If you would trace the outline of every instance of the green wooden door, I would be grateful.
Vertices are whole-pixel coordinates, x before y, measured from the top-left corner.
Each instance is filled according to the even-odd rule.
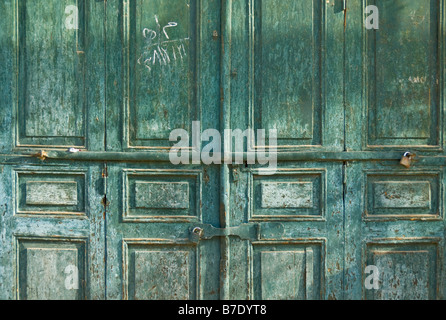
[[[169,135],[173,129],[182,128],[191,133],[193,121],[201,121],[201,130],[216,129],[222,133],[226,129],[277,129],[279,155],[305,150],[318,153],[343,151],[344,117],[342,100],[343,70],[337,59],[342,55],[343,15],[337,15],[322,2],[267,1],[177,1],[171,6],[162,6],[163,1],[108,2],[107,7],[107,90],[107,150],[122,158],[119,163],[107,163],[107,277],[107,298],[118,299],[314,299],[342,298],[343,258],[343,183],[342,162],[318,162],[316,158],[301,162],[293,157],[280,164],[275,175],[264,175],[264,167],[248,163],[174,165],[168,161]],[[243,151],[256,153],[261,147],[245,140]],[[223,136],[221,145],[235,145],[241,141]],[[332,51],[331,57],[323,53],[325,49]]]
[[[444,80],[445,2],[441,0],[400,1],[368,1],[366,5],[375,5],[379,10],[379,29],[365,29],[364,24],[365,8],[359,2],[349,1],[349,7],[346,36],[346,88],[346,151],[368,155],[362,161],[345,162],[346,189],[345,197],[345,298],[370,299],[445,299],[444,259],[445,235],[444,210]],[[364,284],[371,272],[365,272],[367,266],[376,266],[379,271],[379,283],[377,289],[367,289]],[[398,164],[395,152],[402,154],[407,151],[416,154],[413,165],[408,169]]]
[[[117,152],[123,161],[107,163],[106,185],[107,189],[107,262],[107,299],[219,299],[220,240],[216,238],[199,244],[191,238],[194,227],[203,224],[219,226],[219,185],[220,175],[218,166],[205,166],[201,163],[173,165],[169,160],[169,151],[174,142],[169,141],[171,131],[181,129],[188,133],[187,145],[192,146],[193,123],[199,123],[198,129],[219,128],[220,38],[220,1],[178,0],[166,2],[162,0],[107,1],[107,135],[106,148],[108,152]]]
[[[105,295],[105,272],[104,265],[105,241],[102,200],[104,192],[101,176],[103,164],[83,161],[49,160],[50,152],[69,154],[68,148],[85,153],[103,151],[105,134],[105,108],[103,60],[104,52],[104,31],[102,27],[105,10],[102,3],[94,1],[74,1],[5,0],[0,2],[0,59],[2,63],[0,70],[0,108],[1,112],[0,131],[0,198],[2,211],[0,221],[0,299],[103,299]],[[77,15],[77,28],[73,28],[73,14]],[[78,8],[74,14],[73,7]]]
[[[444,247],[444,0],[409,1],[267,0],[151,0],[65,1],[5,0],[0,2],[0,111],[0,299],[445,299]],[[223,134],[225,129],[249,129],[277,132],[276,146],[257,139],[243,138],[243,149],[237,149],[241,140]],[[221,132],[221,146],[213,149],[219,162],[206,164],[195,157],[194,148],[208,150],[211,138],[200,140],[200,131]],[[190,151],[186,163],[174,164],[168,155],[178,136],[169,137],[176,128],[190,133],[182,151]],[[365,21],[372,5],[379,10],[379,29],[369,29]],[[251,162],[251,155],[265,151],[278,156],[265,164]],[[409,169],[400,165],[399,160],[406,151],[417,154]],[[242,156],[241,161],[224,161],[228,145]],[[371,282],[370,270],[379,272]]]
[[[342,162],[322,160],[323,154],[343,151],[344,135],[343,131],[344,117],[342,96],[343,70],[340,61],[343,51],[343,15],[337,14],[332,6],[323,1],[291,1],[228,1],[224,13],[226,17],[225,30],[225,56],[229,61],[225,66],[226,75],[224,109],[228,128],[277,129],[277,167],[273,174],[265,174],[272,169],[258,164],[245,164],[229,167],[227,181],[229,198],[225,202],[228,226],[234,228],[247,224],[257,228],[257,234],[252,238],[229,237],[224,253],[228,260],[228,273],[223,275],[227,289],[227,297],[233,299],[342,299],[343,259],[343,185]],[[263,148],[256,140],[250,141],[247,151],[258,152]]]

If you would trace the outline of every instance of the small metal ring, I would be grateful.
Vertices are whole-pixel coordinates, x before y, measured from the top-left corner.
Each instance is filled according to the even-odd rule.
[[[203,229],[199,227],[195,227],[192,232],[195,234],[200,235],[201,235],[201,234],[203,230]]]

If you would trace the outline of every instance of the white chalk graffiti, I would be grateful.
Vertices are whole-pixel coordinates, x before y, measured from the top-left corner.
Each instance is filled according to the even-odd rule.
[[[153,30],[145,27],[142,31],[142,35],[147,43],[143,48],[143,52],[140,56],[137,61],[138,64],[143,65],[150,71],[155,65],[164,66],[176,61],[183,62],[183,60],[186,56],[185,44],[190,40],[189,37],[178,39],[171,39],[168,32],[170,28],[176,28],[179,24],[176,22],[170,22],[161,28],[157,14],[154,16],[157,26],[157,30]]]

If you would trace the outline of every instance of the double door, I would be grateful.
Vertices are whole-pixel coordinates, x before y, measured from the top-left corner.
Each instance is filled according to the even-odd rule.
[[[11,0],[1,2],[0,59],[5,62],[0,71],[0,167],[0,242],[0,298],[6,299],[444,299],[444,100],[444,0],[353,1],[308,1],[238,0],[234,1],[164,0],[53,1]],[[367,29],[368,5],[378,8],[379,29]],[[409,169],[398,164],[405,151],[416,155]],[[178,165],[171,159],[174,145],[174,155],[186,155]],[[267,162],[252,161],[263,153],[269,156]],[[253,130],[255,137],[242,137],[248,128]],[[224,156],[230,145],[237,152]],[[257,134],[265,129],[265,142]],[[214,161],[200,161],[208,154]],[[171,133],[181,128],[181,137]]]

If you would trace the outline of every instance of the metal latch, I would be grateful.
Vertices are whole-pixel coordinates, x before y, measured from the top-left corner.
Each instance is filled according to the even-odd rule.
[[[246,240],[255,241],[273,236],[275,237],[280,237],[283,233],[283,225],[280,223],[272,223],[251,223],[241,224],[240,226],[224,228],[217,228],[208,224],[200,224],[195,226],[190,229],[190,240],[195,243],[197,243],[201,240],[208,240],[217,237],[221,237],[234,236],[238,237],[242,240]]]

